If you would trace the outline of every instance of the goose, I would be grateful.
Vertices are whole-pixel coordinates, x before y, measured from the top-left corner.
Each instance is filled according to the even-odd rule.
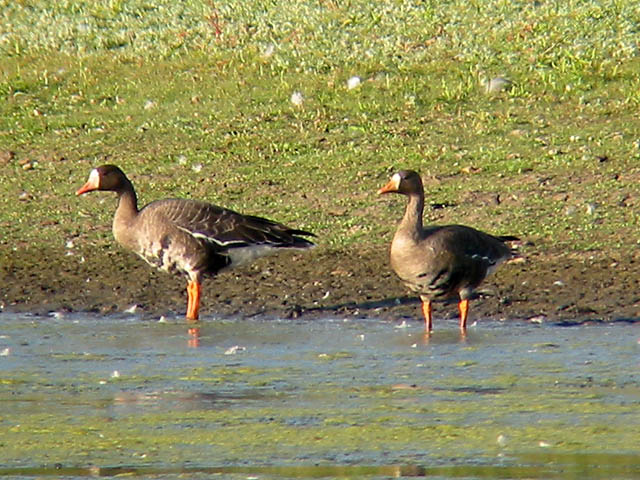
[[[423,228],[424,190],[420,175],[416,171],[402,170],[394,174],[386,185],[378,190],[378,194],[398,193],[409,197],[404,215],[397,228],[390,247],[390,259],[391,267],[402,282],[413,292],[419,295],[427,333],[432,332],[432,301],[437,298],[459,297],[460,331],[465,334],[469,308],[469,302],[476,287],[503,262],[514,257],[514,253],[504,242],[519,240],[513,236],[494,236],[467,226],[459,225],[431,226]]]
[[[314,243],[303,237],[316,236],[306,231],[292,228],[261,217],[241,214],[229,209],[197,200],[172,198],[154,201],[138,210],[137,198],[133,185],[122,170],[114,165],[103,165],[91,170],[87,182],[75,192],[78,196],[94,191],[111,191],[117,193],[118,201],[112,227],[115,240],[126,249],[136,253],[152,266],[164,271],[186,276],[188,298],[186,315],[187,321],[197,321],[199,317],[202,281],[205,276],[213,276],[222,271],[247,264],[258,258],[283,250],[296,249],[304,250],[314,247]]]

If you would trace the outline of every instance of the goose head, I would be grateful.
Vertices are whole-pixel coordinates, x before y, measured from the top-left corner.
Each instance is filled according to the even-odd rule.
[[[419,194],[424,190],[420,176],[417,172],[410,170],[402,170],[397,172],[392,176],[387,184],[378,190],[378,194],[397,193],[407,195]]]
[[[102,165],[102,166],[95,168],[90,172],[88,180],[81,188],[76,191],[76,195],[81,195],[85,193],[97,190],[104,191],[113,191],[117,192],[125,188],[128,183],[126,176],[120,168],[114,165]]]

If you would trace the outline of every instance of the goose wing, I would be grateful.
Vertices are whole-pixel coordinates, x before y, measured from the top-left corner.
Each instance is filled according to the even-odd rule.
[[[416,276],[421,289],[435,296],[448,295],[456,292],[463,288],[476,286],[502,262],[512,256],[511,250],[502,242],[506,240],[513,240],[517,237],[496,237],[466,226],[452,225],[431,229],[424,243],[425,251],[429,252],[426,258],[424,271]]]
[[[308,248],[314,244],[301,236],[313,236],[312,233],[287,227],[279,223],[260,217],[241,214],[232,210],[200,201],[179,199],[168,199],[149,204],[162,211],[162,215],[176,227],[188,233],[194,237],[215,245],[222,249],[228,249],[262,245],[277,247]]]

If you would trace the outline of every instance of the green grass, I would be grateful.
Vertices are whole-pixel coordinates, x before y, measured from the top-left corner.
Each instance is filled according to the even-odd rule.
[[[86,215],[96,216],[107,244],[113,205],[110,198],[88,202],[72,196],[92,166],[107,162],[120,164],[133,179],[143,203],[166,195],[195,197],[296,225],[321,233],[325,246],[386,245],[403,203],[378,199],[374,192],[395,168],[420,169],[428,188],[428,202],[456,204],[451,208],[429,212],[434,221],[464,223],[499,233],[516,233],[545,248],[580,251],[627,249],[638,244],[638,181],[640,177],[640,91],[637,28],[640,6],[633,1],[508,2],[332,2],[226,2],[108,1],[0,1],[0,153],[16,152],[0,169],[0,246],[53,243],[86,233]],[[515,82],[513,89],[486,96],[479,80],[503,74]],[[478,194],[500,194],[501,204],[475,201]],[[345,81],[355,74],[364,79],[360,87],[348,91]],[[289,102],[293,91],[302,91],[305,101],[299,108]],[[586,213],[590,203],[598,204],[593,213]]]

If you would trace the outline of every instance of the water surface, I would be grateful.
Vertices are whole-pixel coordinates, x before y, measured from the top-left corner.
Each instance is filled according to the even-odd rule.
[[[204,319],[197,336],[180,319],[150,320],[133,315],[97,316],[76,314],[41,317],[0,313],[0,475],[74,477],[126,474],[140,476],[264,478],[428,476],[432,478],[637,478],[640,474],[640,329],[632,323],[567,326],[482,321],[462,339],[454,322],[438,321],[434,335],[426,339],[420,322],[401,324],[373,319],[327,320]]]

